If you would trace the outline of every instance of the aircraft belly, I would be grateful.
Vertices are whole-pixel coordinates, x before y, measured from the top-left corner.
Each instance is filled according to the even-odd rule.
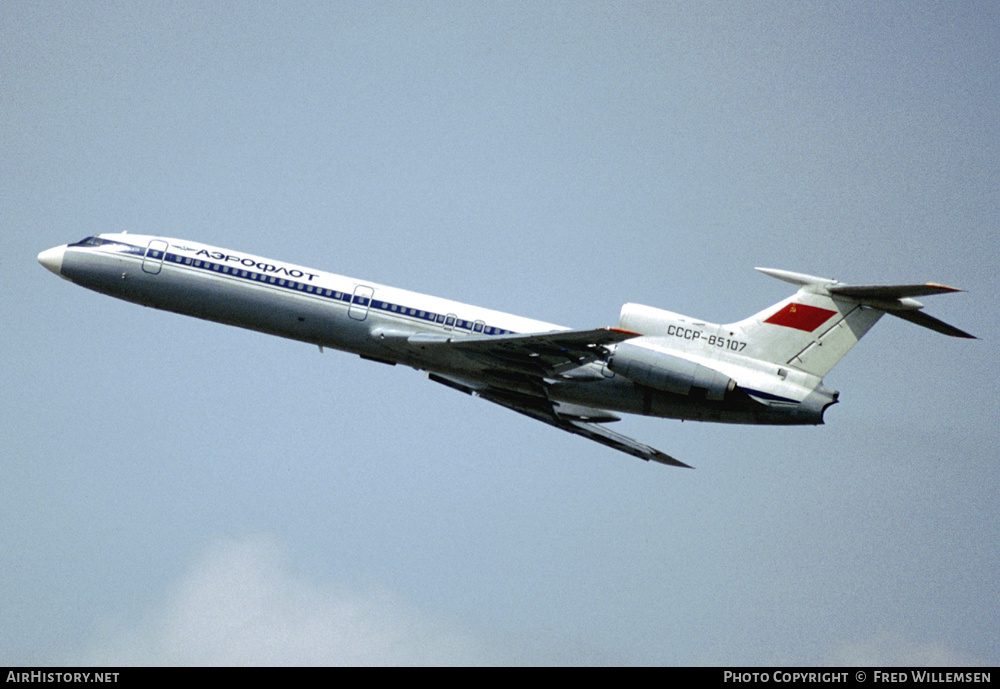
[[[770,425],[815,424],[816,420],[799,417],[790,410],[771,408],[754,400],[743,394],[730,395],[727,399],[720,401],[709,400],[690,395],[680,395],[660,391],[634,383],[619,376],[607,380],[580,383],[562,382],[548,387],[548,395],[550,399],[618,412],[673,419],[741,424],[766,424]]]

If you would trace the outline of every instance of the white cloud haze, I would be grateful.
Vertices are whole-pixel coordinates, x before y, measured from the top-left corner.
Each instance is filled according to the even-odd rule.
[[[285,568],[280,552],[268,539],[250,538],[216,544],[187,572],[160,609],[147,616],[136,628],[119,627],[68,663],[105,666],[220,665],[418,665],[483,664],[490,658],[478,642],[386,592],[361,592],[309,581]]]

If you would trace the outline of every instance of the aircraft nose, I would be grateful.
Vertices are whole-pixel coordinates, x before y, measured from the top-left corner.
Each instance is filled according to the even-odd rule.
[[[61,271],[65,250],[65,246],[59,246],[41,252],[38,256],[38,260],[41,265],[53,273],[61,276]]]

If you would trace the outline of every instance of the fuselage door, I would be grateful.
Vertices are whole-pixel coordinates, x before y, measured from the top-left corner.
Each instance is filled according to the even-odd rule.
[[[349,315],[351,319],[362,321],[367,317],[368,312],[374,292],[373,288],[359,284],[355,289],[349,310]]]
[[[147,273],[157,275],[161,270],[165,254],[168,247],[167,242],[157,239],[150,241],[142,263],[142,270]]]

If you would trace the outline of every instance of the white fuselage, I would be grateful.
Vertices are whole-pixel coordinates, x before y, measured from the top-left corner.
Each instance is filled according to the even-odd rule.
[[[518,392],[522,383],[516,374],[461,356],[452,356],[442,347],[422,348],[413,344],[421,338],[437,342],[473,337],[498,337],[569,330],[562,326],[185,240],[129,234],[104,234],[43,252],[38,258],[49,270],[81,286],[139,304],[276,335],[316,345],[351,352],[368,359],[409,366],[451,379]],[[742,423],[822,424],[822,412],[833,400],[802,404],[819,381],[817,377],[793,388],[786,375],[779,380],[772,364],[766,371],[782,394],[769,393],[759,384],[753,399],[740,389],[720,392],[718,397],[667,392],[614,373],[605,361],[594,361],[543,383],[548,399],[599,409],[674,418]],[[667,354],[675,344],[681,357],[718,361],[729,377],[742,366],[738,352],[728,351],[745,345],[711,335],[695,338],[690,319],[678,316],[677,326],[664,330],[665,337],[637,337],[628,344]],[[746,360],[747,376],[762,378],[760,362]],[[706,356],[693,352],[692,347],[705,348]],[[761,401],[769,396],[779,402]]]

